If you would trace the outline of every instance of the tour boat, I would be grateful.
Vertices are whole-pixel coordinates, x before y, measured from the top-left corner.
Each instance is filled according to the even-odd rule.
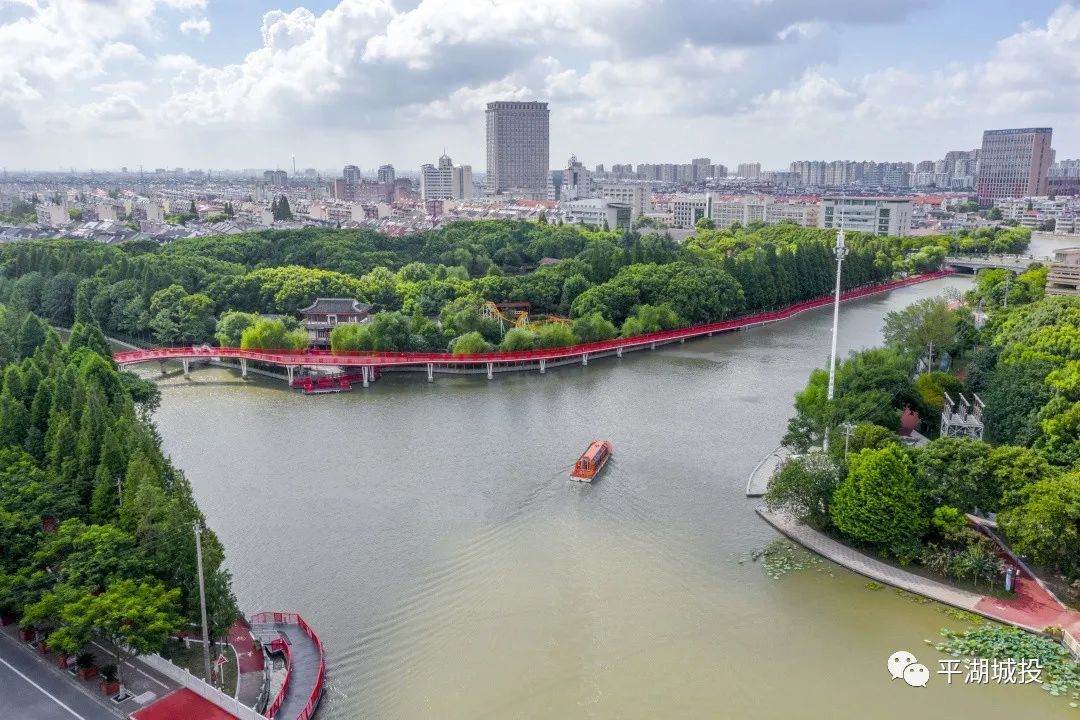
[[[591,482],[604,466],[612,454],[612,444],[608,441],[593,441],[587,449],[579,458],[570,474],[570,479],[574,481]]]

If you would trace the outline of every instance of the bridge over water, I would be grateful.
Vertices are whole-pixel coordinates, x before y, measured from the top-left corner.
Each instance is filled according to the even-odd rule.
[[[196,346],[146,349],[114,353],[114,361],[122,367],[149,362],[181,361],[186,375],[192,361],[216,361],[226,358],[239,360],[242,375],[247,376],[249,360],[284,368],[291,386],[299,369],[320,367],[340,368],[350,376],[361,381],[364,388],[379,372],[392,371],[426,372],[428,381],[433,381],[436,372],[451,374],[485,374],[491,380],[494,373],[537,369],[541,374],[549,367],[572,364],[587,365],[590,359],[611,356],[621,357],[624,352],[655,348],[660,345],[747,328],[788,319],[808,310],[829,305],[834,301],[831,295],[796,304],[783,309],[717,322],[636,336],[565,347],[516,352],[492,352],[456,355],[445,353],[355,351],[341,352],[314,349],[296,350],[256,350],[228,347]],[[947,276],[954,271],[945,270],[850,290],[840,297],[844,302]]]
[[[1051,258],[1047,257],[1039,257],[1031,255],[1001,255],[992,255],[948,256],[944,259],[944,266],[954,270],[976,273],[982,269],[1004,269],[1016,272],[1025,272],[1032,263],[1050,264]]]

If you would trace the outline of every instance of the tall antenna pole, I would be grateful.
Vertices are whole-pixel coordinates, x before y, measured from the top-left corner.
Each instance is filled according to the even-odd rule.
[[[841,212],[834,251],[837,258],[836,280],[835,289],[830,361],[827,397],[827,406],[831,406],[834,397],[835,385],[835,372],[837,348],[838,328],[841,288],[841,273],[843,260],[848,251],[843,230],[844,217]],[[827,453],[829,448],[829,427],[824,429],[823,451]]]
[[[211,668],[208,626],[202,554],[201,539],[202,528],[198,520],[193,525],[195,536],[196,553],[199,587],[200,604],[202,627],[204,678],[207,683],[211,683]]]

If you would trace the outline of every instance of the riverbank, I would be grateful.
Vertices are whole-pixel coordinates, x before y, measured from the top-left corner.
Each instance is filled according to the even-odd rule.
[[[842,543],[784,514],[773,513],[760,506],[756,511],[758,515],[783,535],[807,549],[852,571],[871,579],[981,616],[1037,634],[1045,635],[1048,627],[1059,627],[1074,637],[1080,632],[1080,613],[1067,608],[1034,577],[1027,577],[1025,567],[1017,581],[1016,596],[1009,598],[982,595],[948,585],[893,566]]]

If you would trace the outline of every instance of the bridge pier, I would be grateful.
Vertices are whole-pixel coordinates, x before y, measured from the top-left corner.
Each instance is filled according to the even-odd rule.
[[[684,344],[685,342],[685,338],[680,338],[680,344]]]
[[[291,387],[293,383],[294,377],[294,372],[297,366],[287,365],[285,367],[287,374],[287,378],[289,386]]]
[[[487,379],[492,381],[493,377],[493,363],[488,361],[487,366]]]
[[[544,359],[540,359],[539,362],[539,368],[540,374],[545,374],[546,366],[546,360]]]
[[[166,364],[164,360],[160,360],[159,363],[160,368],[160,372],[162,375],[166,374]]]
[[[182,359],[183,372],[186,378],[190,373],[190,360],[187,358]]]
[[[711,332],[709,332],[708,335],[708,337],[713,337],[713,333]]]
[[[583,366],[587,366],[588,362],[588,353],[584,353],[582,356],[582,362]]]
[[[617,357],[621,358],[623,354],[623,349],[621,346],[617,348]]]
[[[433,382],[433,363],[427,363],[427,379],[428,383]]]
[[[370,366],[362,366],[362,388],[369,388],[369,379],[371,374],[370,370]]]
[[[656,344],[657,343],[654,342],[650,343],[650,348],[651,350],[655,350],[656,348]]]
[[[242,377],[247,377],[248,373],[247,364],[247,358],[240,358],[241,374]]]

